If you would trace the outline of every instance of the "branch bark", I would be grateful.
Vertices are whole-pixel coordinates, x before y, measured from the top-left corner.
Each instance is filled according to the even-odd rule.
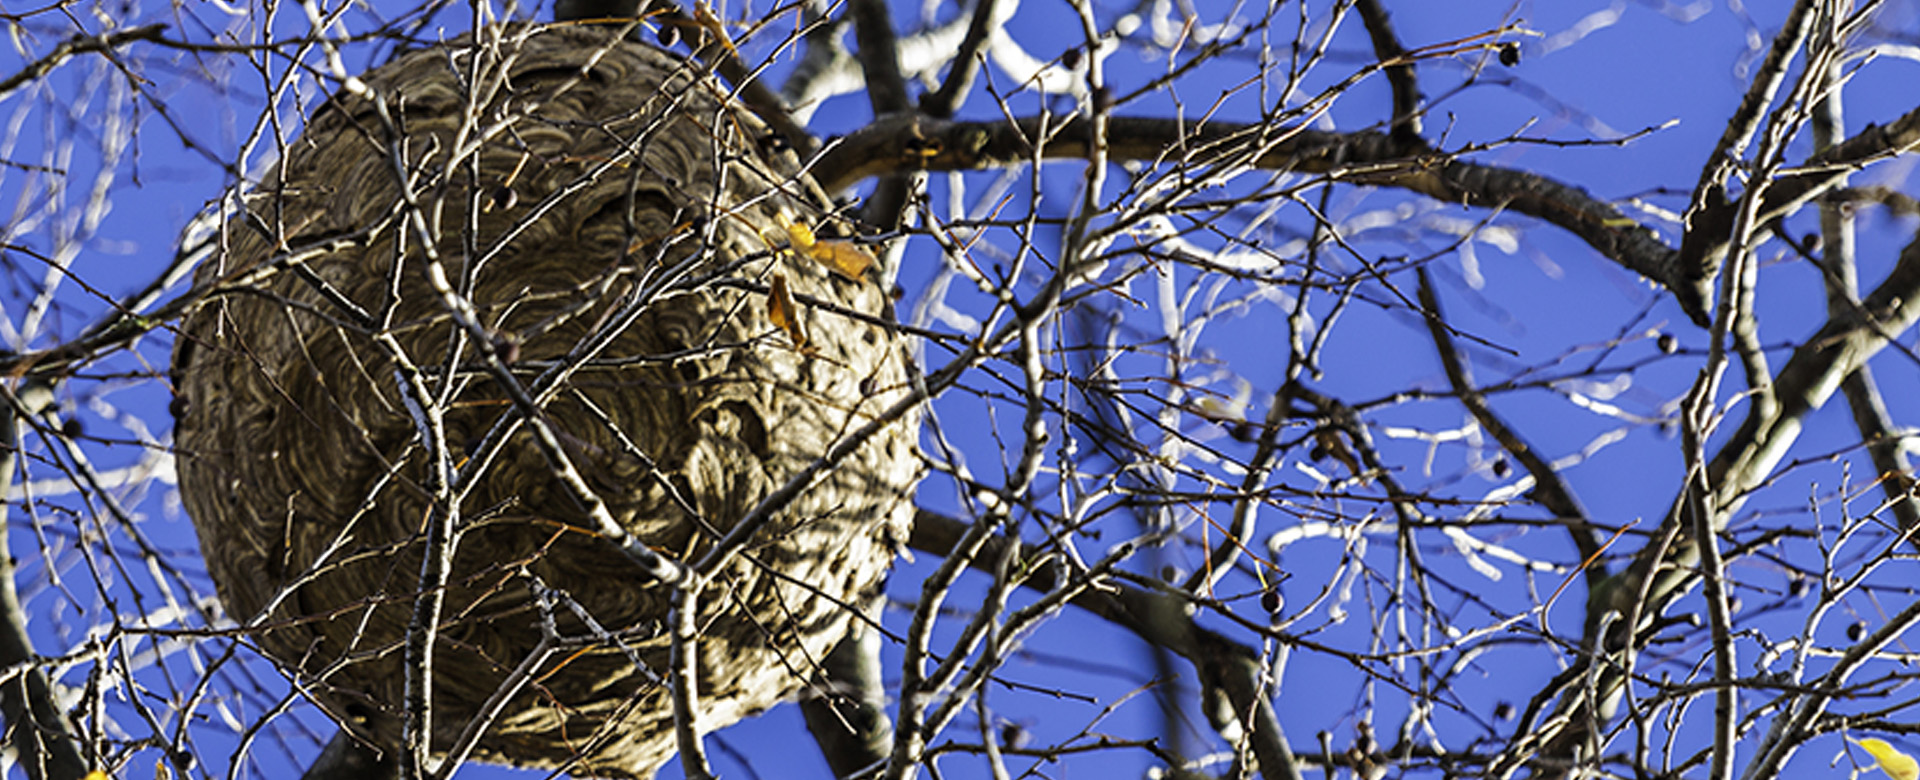
[[[1390,85],[1392,97],[1392,113],[1389,134],[1395,141],[1414,149],[1424,144],[1421,135],[1422,125],[1419,107],[1421,97],[1415,66],[1412,61],[1406,59],[1407,52],[1395,33],[1388,13],[1379,0],[1358,0],[1355,5],[1369,34],[1375,56],[1385,65],[1384,71]]]
[[[1913,545],[1920,546],[1920,503],[1912,498],[1916,484],[1900,438],[1869,366],[1862,366],[1843,381],[1842,389],[1892,512]],[[1855,256],[1856,245],[1852,210],[1828,196],[1819,206],[1822,241],[1819,260],[1827,288],[1829,316],[1836,316],[1858,305],[1859,287]],[[1836,62],[1824,76],[1825,96],[1815,105],[1810,124],[1817,151],[1825,152],[1841,140],[1844,112],[1842,94],[1838,87],[1844,75]],[[1846,187],[1847,181],[1844,171],[1833,180],[1833,187]]]
[[[1193,165],[1230,164],[1331,175],[1349,183],[1396,188],[1471,207],[1506,209],[1540,219],[1575,235],[1604,256],[1668,289],[1689,318],[1704,328],[1709,322],[1715,279],[1641,223],[1580,188],[1532,172],[1465,161],[1424,147],[1411,151],[1387,134],[1369,131],[1343,133],[1220,122],[1191,122],[1174,119],[1109,117],[1105,153],[1111,161],[1144,161]],[[946,171],[1009,167],[1040,159],[1087,159],[1091,125],[1080,116],[1067,121],[1029,116],[1008,121],[948,121],[917,114],[885,116],[828,147],[812,160],[812,172],[829,192],[842,190],[866,178],[913,170]],[[1777,219],[1841,182],[1845,173],[1920,147],[1920,107],[1885,126],[1873,126],[1772,181],[1758,215],[1761,224]],[[1727,228],[1696,252],[1724,253],[1736,204],[1712,205],[1701,219],[1726,222]]]
[[[1533,495],[1548,511],[1569,522],[1568,529],[1584,564],[1582,571],[1590,589],[1607,577],[1606,565],[1598,559],[1603,547],[1592,530],[1586,510],[1555,467],[1497,414],[1474,383],[1469,364],[1459,350],[1443,315],[1428,272],[1423,266],[1418,270],[1419,300],[1424,310],[1430,336],[1434,342],[1450,384],[1462,403],[1480,426],[1527,470],[1535,484]]]
[[[34,650],[25,625],[25,614],[17,593],[6,519],[0,516],[0,668],[24,670],[0,682],[0,714],[5,717],[6,741],[31,780],[78,780],[89,772],[79,740],[73,735],[52,691],[52,685]],[[9,495],[21,448],[19,420],[37,416],[52,406],[54,399],[50,386],[30,379],[17,391],[0,387],[6,398],[6,409],[0,409],[0,446],[7,448],[0,455],[0,498]]]
[[[808,695],[800,704],[807,725],[821,749],[835,777],[848,778],[886,759],[893,739],[891,723],[886,713],[886,695],[880,660],[880,631],[856,621],[851,623],[848,634],[821,663],[822,680],[817,691]],[[869,607],[868,619],[877,620],[885,599],[876,599]]]
[[[1676,263],[1677,251],[1617,208],[1580,189],[1531,172],[1461,161],[1440,153],[1408,154],[1400,143],[1379,132],[1342,133],[1217,122],[1195,123],[1169,119],[1110,117],[1106,153],[1112,161],[1132,160],[1192,165],[1231,164],[1332,175],[1352,183],[1403,189],[1467,206],[1507,209],[1539,218],[1575,234],[1606,257],[1668,288],[1694,321],[1705,324],[1712,280],[1685,279]],[[813,173],[830,192],[844,189],[861,180],[903,170],[968,170],[1018,165],[1034,159],[1037,146],[1043,159],[1086,159],[1091,126],[1084,118],[1051,122],[1032,116],[1011,121],[955,122],[908,114],[883,118],[827,148],[813,161]]]

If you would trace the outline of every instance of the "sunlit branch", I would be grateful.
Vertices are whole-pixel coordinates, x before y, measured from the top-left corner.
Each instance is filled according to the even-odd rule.
[[[906,82],[901,69],[898,41],[894,33],[890,13],[885,0],[851,0],[849,10],[859,48],[856,57],[861,67],[871,109],[877,118],[907,111],[910,107]],[[913,172],[899,172],[883,178],[862,208],[862,218],[888,232],[899,227],[911,193],[918,189]]]
[[[1900,435],[1889,413],[1870,366],[1862,365],[1843,381],[1842,389],[1894,516],[1913,544],[1920,545],[1920,503],[1912,498],[1916,485]],[[1820,263],[1826,284],[1829,316],[1837,316],[1858,306],[1859,285],[1856,258],[1855,225],[1851,209],[1834,200],[1835,192],[1819,203],[1821,232]],[[1844,112],[1839,63],[1832,63],[1823,76],[1823,97],[1815,104],[1809,122],[1817,152],[1823,152],[1841,140]],[[1836,189],[1848,186],[1844,172],[1832,183]]]
[[[27,616],[19,600],[14,561],[7,543],[10,518],[0,516],[0,669],[25,669],[0,681],[0,710],[8,746],[31,780],[78,778],[88,770],[80,743],[68,732],[70,728],[26,628]],[[30,380],[16,389],[0,387],[5,406],[0,411],[0,499],[9,494],[24,444],[18,421],[36,418],[55,403],[51,386]]]

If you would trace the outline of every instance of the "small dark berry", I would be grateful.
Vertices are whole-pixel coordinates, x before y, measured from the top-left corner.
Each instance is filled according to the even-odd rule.
[[[504,363],[511,364],[517,362],[520,356],[520,345],[517,339],[508,334],[497,333],[492,336],[491,346],[496,356]]]
[[[1007,723],[1000,728],[1000,739],[1003,746],[1014,749],[1024,748],[1030,740],[1030,736],[1026,729],[1019,724]]]
[[[1846,631],[1846,635],[1849,641],[1860,641],[1867,635],[1867,628],[1865,622],[1856,622],[1849,625]]]
[[[1070,70],[1078,68],[1082,59],[1082,50],[1078,48],[1072,48],[1063,52],[1060,58],[1060,62],[1063,67]]]
[[[1657,347],[1663,354],[1675,354],[1678,350],[1677,338],[1673,335],[1669,333],[1662,333],[1656,340]]]
[[[70,418],[63,422],[62,427],[62,433],[64,437],[71,439],[80,437],[84,431],[84,427],[78,419]]]
[[[1505,721],[1514,718],[1514,708],[1510,703],[1502,701],[1497,703],[1494,709],[1494,715],[1497,720]]]
[[[1278,586],[1271,586],[1261,593],[1261,607],[1271,615],[1278,615],[1284,606],[1284,598]]]
[[[1513,42],[1506,42],[1501,45],[1499,49],[1498,58],[1502,65],[1510,67],[1515,66],[1521,61],[1521,51],[1519,45]]]
[[[489,208],[495,210],[504,210],[513,208],[517,204],[518,194],[512,187],[502,185],[491,192]]]
[[[1506,478],[1511,472],[1511,468],[1510,464],[1506,458],[1502,457],[1495,460],[1491,467],[1494,474],[1497,478]]]
[[[676,45],[679,41],[680,37],[680,33],[677,27],[670,23],[662,26],[658,35],[658,41],[662,47],[670,48]]]

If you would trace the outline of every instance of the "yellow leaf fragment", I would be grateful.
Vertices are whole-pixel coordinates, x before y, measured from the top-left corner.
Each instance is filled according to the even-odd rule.
[[[769,295],[769,317],[775,326],[786,332],[790,339],[796,347],[804,351],[808,347],[808,342],[797,315],[797,310],[784,277],[776,275],[771,279]]]
[[[796,251],[805,254],[810,254],[814,248],[816,243],[815,235],[809,226],[804,223],[795,221],[780,213],[776,218],[776,222],[787,232],[789,240]]]
[[[93,770],[86,775],[84,780],[110,780],[110,776],[102,770]]]
[[[796,253],[809,257],[821,263],[835,273],[853,281],[861,281],[875,262],[870,253],[851,242],[840,240],[820,240],[809,226],[802,222],[795,221],[783,215],[776,215],[776,222],[786,231],[789,242]]]
[[[861,281],[875,262],[870,253],[848,241],[829,240],[817,242],[810,252],[813,258],[823,263],[832,271],[850,280]]]
[[[1894,780],[1920,780],[1920,762],[1883,740],[1875,738],[1851,739],[1873,756],[1879,768]]]

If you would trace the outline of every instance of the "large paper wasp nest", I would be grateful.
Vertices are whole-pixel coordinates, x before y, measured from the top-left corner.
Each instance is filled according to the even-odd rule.
[[[204,300],[181,325],[174,360],[180,489],[227,610],[321,705],[362,739],[393,750],[402,736],[405,647],[430,524],[452,512],[457,543],[433,656],[433,750],[448,751],[477,717],[491,720],[471,757],[611,777],[648,777],[673,754],[667,659],[670,588],[652,584],[593,524],[584,495],[557,476],[569,465],[622,528],[674,560],[693,562],[768,494],[909,393],[901,340],[884,324],[885,292],[859,268],[863,250],[836,242],[829,203],[779,138],[694,64],[593,28],[508,26],[406,56],[367,75],[320,108],[229,224],[226,247],[197,273]],[[795,694],[849,624],[849,608],[875,592],[909,520],[917,469],[912,415],[899,415],[761,528],[701,595],[698,686],[702,729],[724,726]],[[484,707],[510,679],[525,685],[493,715]],[[535,658],[547,620],[560,637]],[[552,433],[545,451],[535,439],[533,417]],[[520,399],[488,367],[509,368]]]

